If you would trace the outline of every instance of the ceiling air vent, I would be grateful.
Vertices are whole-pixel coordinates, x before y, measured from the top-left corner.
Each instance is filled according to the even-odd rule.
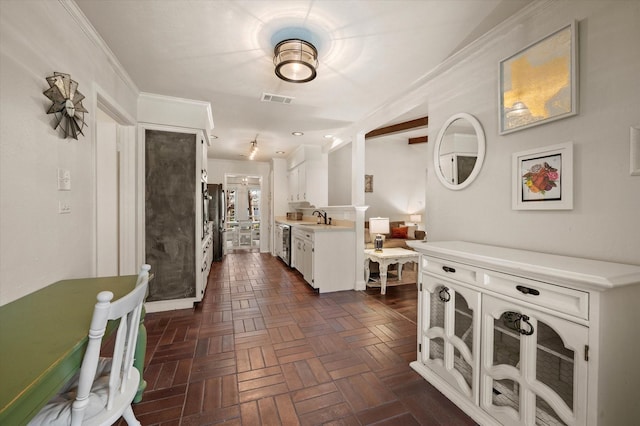
[[[291,104],[294,98],[280,95],[265,93],[263,93],[262,96],[261,100],[264,102],[270,102],[284,104]]]

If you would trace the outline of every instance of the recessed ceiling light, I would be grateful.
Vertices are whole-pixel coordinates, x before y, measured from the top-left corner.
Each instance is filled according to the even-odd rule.
[[[333,135],[329,134],[325,135],[324,134],[324,138],[329,139],[333,138]]]
[[[296,136],[300,136],[304,135],[304,133],[299,131],[294,131],[296,132],[292,132],[292,135]]]
[[[283,151],[276,151],[275,153],[280,155],[286,153]]]

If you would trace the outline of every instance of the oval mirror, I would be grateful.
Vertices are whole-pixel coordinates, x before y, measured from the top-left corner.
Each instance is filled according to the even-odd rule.
[[[459,113],[450,117],[444,124],[437,137],[434,152],[434,162],[436,174],[443,185],[452,190],[459,190],[468,186],[475,180],[481,169],[485,154],[485,138],[481,123],[473,116],[466,113]]]

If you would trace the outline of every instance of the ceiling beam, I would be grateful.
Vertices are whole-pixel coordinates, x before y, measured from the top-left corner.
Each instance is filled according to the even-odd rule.
[[[428,141],[428,136],[424,135],[426,136],[424,136],[409,138],[408,143],[408,144],[412,144],[427,143]]]
[[[428,116],[408,121],[387,126],[375,129],[365,134],[365,139],[377,137],[401,132],[414,129],[428,126]]]

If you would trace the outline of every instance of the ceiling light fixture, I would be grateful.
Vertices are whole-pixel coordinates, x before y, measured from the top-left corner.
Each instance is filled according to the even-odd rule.
[[[296,132],[292,132],[292,135],[296,136],[300,136],[304,135],[304,133],[299,131],[294,131]]]
[[[318,67],[317,52],[316,48],[310,43],[299,39],[287,39],[277,44],[274,49],[274,56],[275,74],[282,80],[293,83],[302,83],[311,81],[317,76],[316,69]]]
[[[254,159],[258,151],[257,140],[255,140],[250,143],[250,150],[249,159],[252,160]]]

